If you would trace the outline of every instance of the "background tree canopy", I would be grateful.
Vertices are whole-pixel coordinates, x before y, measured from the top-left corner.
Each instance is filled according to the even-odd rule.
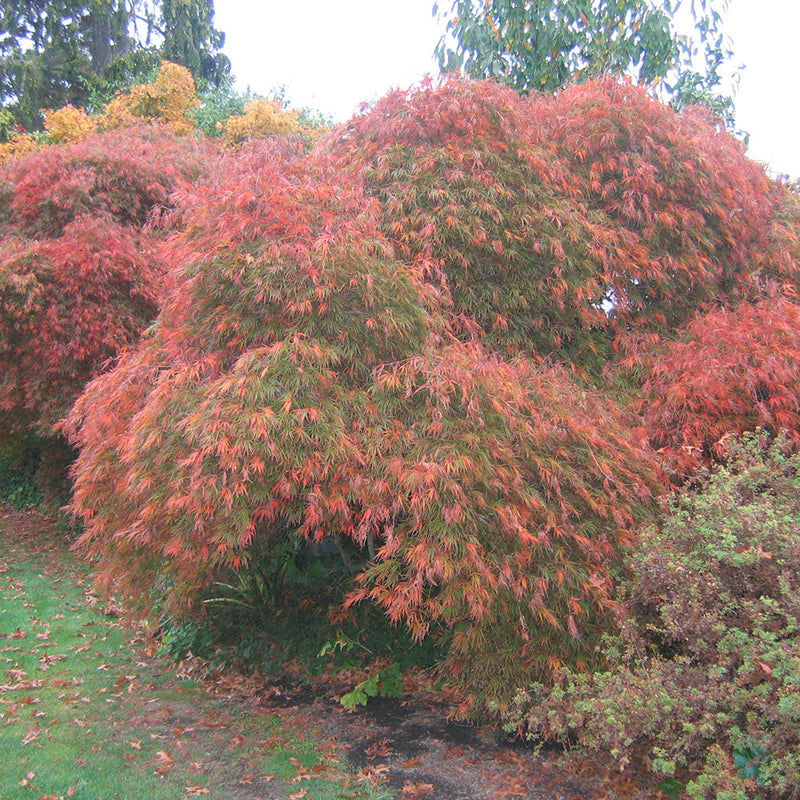
[[[727,8],[727,0],[585,0],[454,0],[450,3],[434,3],[434,13],[447,20],[447,29],[436,50],[442,71],[463,70],[468,76],[500,80],[524,95],[532,91],[555,91],[570,82],[579,82],[607,73],[615,76],[630,75],[644,85],[662,84],[679,108],[701,100],[719,112],[729,112],[730,100],[719,96],[720,66],[732,55],[721,29],[721,12]],[[694,22],[694,34],[683,35],[676,23],[682,14]]]
[[[156,69],[163,57],[187,67],[199,85],[218,85],[229,74],[230,62],[220,51],[225,37],[213,27],[213,0],[37,0],[33,2],[10,1],[4,4],[0,21],[0,101],[27,130],[41,127],[41,111],[66,105],[87,106],[96,98],[105,101],[118,89],[125,88]]]

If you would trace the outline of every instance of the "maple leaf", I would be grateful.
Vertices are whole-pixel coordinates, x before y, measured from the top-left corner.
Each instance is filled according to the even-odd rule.
[[[41,729],[37,726],[30,726],[27,730],[22,740],[22,744],[26,745],[37,740],[41,733]]]
[[[175,762],[171,754],[166,751],[157,751],[147,764],[156,765],[156,769],[154,770],[154,774],[162,775],[174,768]]]
[[[31,786],[31,783],[35,777],[35,772],[27,772],[26,776],[17,784],[23,787]]]
[[[411,798],[422,797],[431,793],[435,790],[433,784],[421,782],[415,782],[405,781],[401,789],[401,793],[403,797]]]
[[[391,740],[387,738],[382,738],[369,746],[365,751],[365,753],[369,759],[388,756],[392,753]]]

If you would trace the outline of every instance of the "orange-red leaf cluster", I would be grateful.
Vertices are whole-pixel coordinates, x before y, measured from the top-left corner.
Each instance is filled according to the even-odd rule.
[[[204,147],[155,127],[100,134],[78,144],[49,147],[0,167],[0,201],[4,208],[0,231],[0,407],[5,415],[0,427],[6,431],[34,430],[49,435],[88,381],[137,336],[157,312],[157,298],[165,269],[156,249],[165,234],[155,223],[169,205],[169,196],[181,180],[193,180],[202,169]]]

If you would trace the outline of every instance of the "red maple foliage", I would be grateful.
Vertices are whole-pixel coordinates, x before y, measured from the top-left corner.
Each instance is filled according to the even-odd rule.
[[[4,411],[2,427],[6,432],[29,430],[52,436],[54,423],[65,414],[86,383],[123,348],[132,342],[157,312],[157,297],[164,270],[156,250],[166,231],[148,223],[169,207],[169,195],[180,182],[198,176],[209,150],[194,141],[178,139],[169,131],[153,127],[111,132],[71,146],[52,146],[0,167],[0,195],[4,206],[0,243],[0,408]]]
[[[102,574],[134,588],[138,569],[151,570],[150,553],[168,556],[167,570],[175,575],[176,595],[191,595],[211,577],[215,565],[237,559],[252,541],[258,522],[288,520],[313,537],[325,522],[352,528],[347,486],[337,476],[349,458],[359,458],[352,432],[355,421],[374,413],[364,382],[378,362],[401,360],[422,346],[429,334],[428,302],[436,299],[390,256],[390,249],[375,229],[374,206],[345,174],[334,181],[324,165],[313,170],[287,143],[254,147],[224,158],[206,185],[183,192],[186,232],[169,246],[174,267],[160,317],[152,332],[109,373],[92,382],[67,421],[69,433],[82,450],[76,468],[74,508],[88,519],[83,544],[100,557]],[[339,494],[324,501],[325,519],[317,522],[304,509],[313,507],[317,483]]]
[[[565,367],[543,367],[528,360],[502,361],[478,344],[455,342],[397,365],[388,365],[377,373],[376,387],[382,403],[392,398],[397,405],[382,459],[373,466],[357,531],[363,541],[366,530],[375,532],[382,544],[376,560],[357,578],[361,587],[349,601],[369,599],[384,607],[392,622],[404,621],[421,638],[434,624],[456,632],[442,666],[451,685],[465,689],[470,698],[461,711],[485,712],[485,702],[506,702],[510,686],[523,685],[533,674],[547,679],[552,669],[567,663],[584,668],[595,656],[594,647],[615,609],[612,567],[618,565],[646,509],[655,480],[653,454],[630,433],[635,422],[606,397],[582,389]]]
[[[11,239],[3,242],[0,276],[0,407],[16,428],[32,429],[48,434],[86,384],[104,364],[137,337],[142,328],[157,312],[156,296],[160,273],[153,255],[153,243],[134,228],[122,226],[108,218],[81,216],[68,224],[59,238],[30,242]]]
[[[599,368],[614,355],[609,344],[615,335],[617,349],[637,347],[643,333],[656,331],[670,336],[706,302],[757,296],[770,276],[798,284],[797,201],[758,164],[746,158],[743,145],[696,108],[680,114],[631,85],[606,79],[572,87],[558,94],[523,99],[494,83],[453,79],[391,94],[330,136],[326,145],[347,167],[363,169],[368,189],[382,204],[381,230],[426,277],[445,288],[464,333],[475,333],[504,352],[529,352],[563,357],[581,367]]]
[[[169,206],[169,195],[181,181],[192,180],[199,175],[212,152],[208,143],[191,137],[178,137],[169,128],[151,125],[104,132],[72,145],[47,147],[30,155],[7,162],[0,167],[0,224],[20,235],[37,238],[58,236],[70,221],[82,215],[97,214],[110,217],[123,225],[142,226],[158,209]]]
[[[285,143],[252,147],[221,162],[208,185],[183,191],[185,233],[169,244],[170,287],[154,329],[111,370],[92,381],[65,424],[79,449],[72,506],[87,525],[80,544],[97,565],[102,580],[141,605],[153,600],[141,587],[170,585],[166,604],[174,611],[189,608],[220,569],[242,567],[254,546],[267,546],[283,530],[312,542],[332,533],[375,548],[375,560],[363,570],[350,602],[372,600],[419,636],[445,624],[458,630],[448,664],[458,664],[463,685],[483,699],[503,697],[522,668],[538,673],[581,659],[613,607],[610,566],[623,550],[654,485],[652,455],[632,434],[623,414],[612,402],[581,390],[565,369],[503,360],[478,343],[462,343],[450,332],[440,293],[396,258],[379,229],[379,206],[364,191],[360,176],[324,152],[305,158]],[[481,643],[506,635],[504,647],[488,655]]]
[[[454,80],[391,95],[334,133],[310,156],[291,140],[253,145],[214,163],[206,180],[175,193],[181,230],[161,251],[169,270],[158,319],[143,339],[87,387],[64,426],[79,449],[72,507],[86,525],[80,544],[97,566],[101,580],[143,607],[168,586],[165,605],[176,613],[187,612],[220,572],[244,570],[251,555],[288,535],[314,542],[333,534],[366,553],[348,603],[372,601],[418,636],[452,629],[443,669],[473,696],[476,710],[564,663],[579,667],[596,657],[595,642],[614,609],[611,575],[659,486],[653,452],[641,442],[635,421],[586,379],[608,358],[645,371],[646,423],[659,447],[679,459],[690,447],[705,455],[724,434],[758,425],[797,428],[797,308],[789,298],[797,282],[797,197],[746,159],[739,144],[696,112],[679,115],[630,86],[601,82],[568,89],[554,98],[521,99],[492,83]],[[778,300],[763,301],[765,286],[784,285]],[[557,366],[559,355],[577,367]]]
[[[524,103],[514,92],[494,82],[451,78],[439,86],[428,85],[391,93],[331,136],[325,146],[337,154],[345,168],[363,169],[368,189],[381,203],[381,230],[395,244],[404,259],[411,261],[431,282],[442,286],[450,298],[455,327],[464,335],[478,335],[504,352],[535,351],[541,354],[558,353],[581,361],[602,347],[607,319],[600,306],[604,296],[606,266],[616,235],[601,213],[589,213],[572,185],[574,177],[566,164],[555,158],[531,136]]]
[[[753,291],[754,277],[773,271],[779,262],[796,282],[798,265],[786,256],[787,242],[772,234],[784,202],[783,187],[768,178],[763,166],[745,157],[744,144],[714,124],[705,111],[696,107],[680,114],[649,96],[644,89],[608,79],[572,86],[554,96],[533,96],[528,99],[532,136],[571,166],[572,184],[589,208],[606,214],[619,235],[605,276],[612,317],[621,333],[631,326],[672,331],[687,321],[702,304]]]
[[[677,477],[692,475],[700,465],[724,456],[726,437],[760,428],[775,435],[782,428],[800,445],[800,306],[782,296],[774,296],[754,304],[743,302],[731,308],[715,309],[699,314],[688,324],[682,338],[668,344],[650,366],[638,403],[653,445],[661,449],[666,462]]]

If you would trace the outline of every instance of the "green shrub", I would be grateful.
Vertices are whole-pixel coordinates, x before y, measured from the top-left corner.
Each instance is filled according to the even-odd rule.
[[[200,105],[192,111],[192,116],[200,130],[207,136],[216,137],[221,137],[221,124],[231,117],[242,115],[245,107],[254,97],[249,89],[244,92],[237,91],[230,80],[219,86],[211,86],[199,94]]]
[[[406,628],[395,626],[376,608],[367,604],[342,612],[340,608],[354,578],[338,553],[318,552],[295,536],[284,535],[269,550],[261,542],[240,570],[221,573],[220,580],[207,590],[203,605],[205,613],[200,618],[184,619],[166,616],[161,620],[161,642],[164,653],[178,662],[190,654],[205,660],[210,668],[236,668],[244,672],[257,671],[268,674],[281,674],[289,664],[301,665],[303,675],[310,676],[324,671],[366,667],[373,663],[392,662],[376,676],[375,690],[370,696],[391,696],[403,671],[413,667],[425,669],[432,667],[448,644],[444,635],[415,643]]]
[[[786,438],[769,443],[763,434],[751,434],[729,444],[727,463],[676,495],[666,509],[662,526],[644,530],[630,564],[631,573],[626,586],[628,617],[615,640],[606,639],[607,671],[587,675],[564,671],[555,691],[538,684],[519,694],[506,720],[509,731],[525,731],[527,736],[578,742],[588,748],[610,752],[621,767],[648,757],[654,772],[685,782],[688,798],[800,798],[800,655],[798,648],[800,605],[800,455],[790,454]]]
[[[40,452],[36,438],[28,435],[27,437],[15,437],[0,444],[0,503],[21,509],[33,508],[41,501],[41,494],[35,482],[35,478],[39,464]]]

